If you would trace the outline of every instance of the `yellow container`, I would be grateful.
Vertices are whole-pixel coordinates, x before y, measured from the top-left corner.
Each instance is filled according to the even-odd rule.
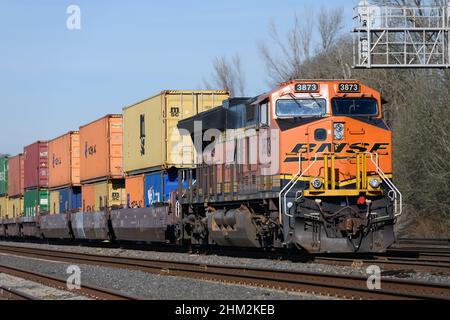
[[[60,192],[58,191],[51,191],[50,194],[50,214],[59,214],[60,212]]]
[[[96,183],[94,186],[94,200],[95,206],[93,212],[104,210],[105,206],[109,208],[116,207],[125,206],[126,202],[125,180],[111,180],[113,181]]]
[[[9,219],[23,216],[24,214],[24,201],[23,197],[19,197],[21,198],[9,198],[8,203],[8,217]]]
[[[8,216],[8,197],[4,196],[6,197],[0,197],[0,219],[6,219]]]
[[[193,166],[195,157],[195,149],[189,136],[181,136],[177,126],[178,122],[182,120],[221,105],[230,95],[225,91],[201,91],[163,91],[155,96],[131,106],[124,108],[123,112],[124,118],[123,147],[123,164],[125,172],[131,174],[164,169],[173,167],[182,168],[189,168]]]

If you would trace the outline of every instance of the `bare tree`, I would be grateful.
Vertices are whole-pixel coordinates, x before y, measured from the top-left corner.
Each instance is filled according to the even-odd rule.
[[[337,8],[328,9],[322,8],[319,15],[316,26],[313,19],[314,13],[308,10],[309,14],[301,18],[295,15],[293,27],[288,31],[285,37],[281,36],[273,22],[271,23],[269,35],[271,42],[275,45],[275,49],[264,44],[259,45],[260,55],[265,63],[270,80],[277,83],[296,78],[301,78],[303,73],[304,63],[311,58],[311,49],[313,44],[314,26],[320,34],[320,53],[325,53],[336,44],[338,39],[340,39],[343,26],[343,8]],[[346,77],[350,73],[348,65],[342,64],[342,70]]]
[[[298,30],[298,23],[302,18],[294,20],[293,27],[286,37],[281,37],[273,25],[269,35],[278,50],[277,54],[267,46],[260,46],[260,53],[267,66],[267,74],[275,83],[295,78],[322,78],[331,79],[354,78],[381,91],[384,99],[389,102],[383,105],[384,118],[393,131],[393,165],[394,179],[404,196],[405,212],[398,225],[401,233],[421,237],[450,237],[450,160],[450,146],[448,142],[450,138],[450,109],[447,104],[450,99],[450,71],[434,70],[399,70],[393,69],[355,70],[350,67],[352,63],[352,40],[350,36],[342,36],[342,9],[323,9],[317,27],[320,38],[318,44],[319,50],[308,59],[301,48],[304,41],[301,36],[294,36],[293,30]],[[379,4],[407,5],[421,8],[427,4],[447,4],[445,0],[430,0],[426,3],[421,0],[379,0]]]
[[[213,62],[213,72],[211,81],[204,80],[205,86],[210,89],[214,87],[218,87],[223,89],[229,91],[232,97],[237,96],[244,96],[246,89],[246,80],[244,71],[242,65],[241,59],[239,55],[236,55],[230,59],[224,56],[216,57]]]
[[[301,43],[302,43],[303,52],[305,60],[307,60],[310,58],[311,48],[313,33],[313,29],[314,25],[313,20],[313,11],[312,13],[306,16],[303,20],[303,24],[299,31]],[[298,22],[298,17],[296,16],[297,24]]]
[[[339,37],[343,27],[344,16],[342,7],[332,8],[328,8],[322,7],[318,15],[318,31],[320,36],[321,42],[320,46],[322,51],[326,52],[332,47],[333,47]]]
[[[312,18],[313,12],[303,19],[299,19],[297,15],[294,16],[294,25],[287,33],[285,37],[280,35],[276,26],[272,21],[270,25],[269,35],[271,43],[275,44],[275,48],[277,52],[273,52],[272,48],[263,43],[259,45],[260,54],[266,65],[269,75],[271,81],[280,82],[297,77],[301,73],[301,69],[303,62],[309,59],[311,55],[311,48],[312,44],[314,23]]]

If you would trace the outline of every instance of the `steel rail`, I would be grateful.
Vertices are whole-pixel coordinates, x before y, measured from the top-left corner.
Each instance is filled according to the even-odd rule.
[[[3,286],[0,286],[0,298],[2,298],[8,300],[18,300],[22,301],[35,300],[41,300],[36,297],[30,295],[19,290]]]
[[[448,285],[382,278],[382,290],[368,290],[367,285],[367,277],[331,274],[252,268],[221,265],[207,265],[195,263],[144,259],[112,256],[96,255],[29,248],[21,248],[0,246],[0,252],[10,254],[63,262],[137,270],[150,273],[164,275],[185,277],[211,281],[263,287],[302,292],[349,299],[450,299],[450,286]]]
[[[429,260],[413,258],[398,258],[379,256],[381,257],[367,258],[360,258],[356,257],[352,258],[332,257],[324,257],[316,257],[312,260],[316,263],[321,263],[329,265],[352,266],[356,266],[360,267],[374,265],[381,267],[383,271],[394,270],[405,270],[412,269],[415,271],[445,273],[450,274],[450,260]]]

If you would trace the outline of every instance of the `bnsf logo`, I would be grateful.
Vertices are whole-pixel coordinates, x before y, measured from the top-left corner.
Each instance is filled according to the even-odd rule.
[[[6,178],[5,172],[0,172],[0,181],[6,181],[5,176]]]
[[[320,145],[314,144],[301,143],[297,144],[290,154],[285,160],[285,162],[298,162],[298,156],[291,156],[294,154],[308,154],[325,153],[330,152],[337,153],[345,155],[346,154],[352,155],[356,153],[366,153],[364,152],[374,153],[378,151],[386,150],[391,145],[388,143],[377,143],[373,144],[365,143],[356,143],[352,144],[344,143],[339,144],[325,143]]]

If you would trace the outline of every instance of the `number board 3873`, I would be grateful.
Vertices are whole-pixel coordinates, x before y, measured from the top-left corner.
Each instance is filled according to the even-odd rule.
[[[298,83],[300,84],[296,84],[295,89],[296,92],[301,93],[319,93],[320,91],[320,85],[317,83]]]
[[[338,86],[338,92],[341,93],[357,93],[361,92],[361,88],[359,84],[357,83],[340,83]]]

